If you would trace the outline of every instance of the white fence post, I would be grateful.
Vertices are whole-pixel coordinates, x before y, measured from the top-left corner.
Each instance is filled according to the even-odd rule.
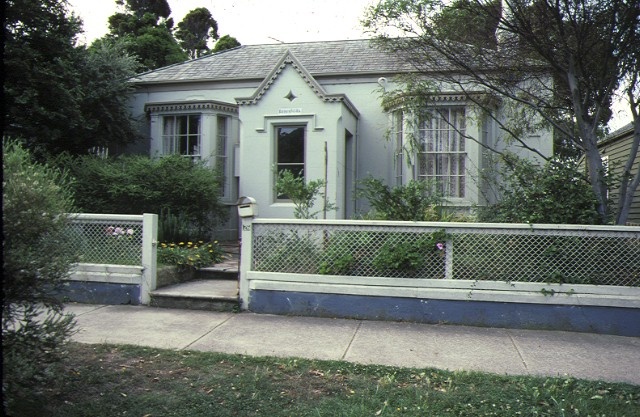
[[[247,310],[249,306],[249,293],[250,295],[249,284],[247,273],[251,269],[252,259],[252,241],[253,217],[241,217],[242,224],[241,241],[240,268],[239,285],[239,301],[241,310]]]
[[[453,238],[449,238],[445,243],[445,279],[453,279]]]
[[[156,289],[157,277],[157,243],[158,221],[158,215],[146,213],[143,216],[143,228],[142,251],[142,278],[140,292],[140,303],[147,305],[150,303],[150,292]]]

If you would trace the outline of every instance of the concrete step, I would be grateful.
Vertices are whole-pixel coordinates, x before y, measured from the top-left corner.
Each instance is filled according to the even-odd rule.
[[[151,306],[167,308],[189,309],[213,311],[236,311],[238,308],[238,281],[229,279],[199,279],[182,283],[168,286],[157,289],[151,292]]]
[[[220,264],[211,267],[201,268],[195,271],[194,278],[200,280],[230,280],[237,281],[239,277],[239,271],[237,265],[230,267]]]

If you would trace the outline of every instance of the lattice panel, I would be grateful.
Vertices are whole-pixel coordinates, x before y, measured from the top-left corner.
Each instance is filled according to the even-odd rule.
[[[510,282],[544,282],[584,284],[640,286],[640,233],[634,232],[623,233],[582,230],[487,229],[459,227],[393,226],[305,224],[265,224],[255,223],[254,227],[253,248],[253,270],[271,272],[360,276],[503,281]]]
[[[388,228],[372,227],[365,230],[356,226],[327,226],[301,225],[294,228],[287,226],[256,224],[253,251],[254,257],[253,268],[260,271],[359,276],[394,277],[445,278],[445,253],[446,243],[438,229],[432,229],[430,233],[423,228]]]
[[[461,233],[454,235],[453,256],[453,277],[457,279],[490,280],[524,282],[543,282],[609,285],[627,285],[640,286],[640,239],[638,235],[634,236],[610,235],[584,231],[529,231],[498,234]]]
[[[130,265],[142,265],[142,222],[130,221],[86,220],[74,220],[70,226],[68,231],[71,235],[81,262],[88,263]]]

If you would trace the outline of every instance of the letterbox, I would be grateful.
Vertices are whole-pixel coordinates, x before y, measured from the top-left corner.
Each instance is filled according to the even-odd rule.
[[[237,202],[238,214],[241,217],[253,217],[257,216],[258,212],[258,207],[256,202],[254,198],[244,196],[239,198]]]

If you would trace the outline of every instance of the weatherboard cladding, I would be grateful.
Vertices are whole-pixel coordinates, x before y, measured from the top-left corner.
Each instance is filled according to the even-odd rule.
[[[386,74],[411,71],[409,65],[401,63],[396,57],[372,45],[371,40],[359,40],[251,45],[247,45],[159,69],[139,75],[130,80],[135,83],[166,83],[217,80],[263,79],[267,77],[285,53],[289,50],[312,76],[347,74]]]

